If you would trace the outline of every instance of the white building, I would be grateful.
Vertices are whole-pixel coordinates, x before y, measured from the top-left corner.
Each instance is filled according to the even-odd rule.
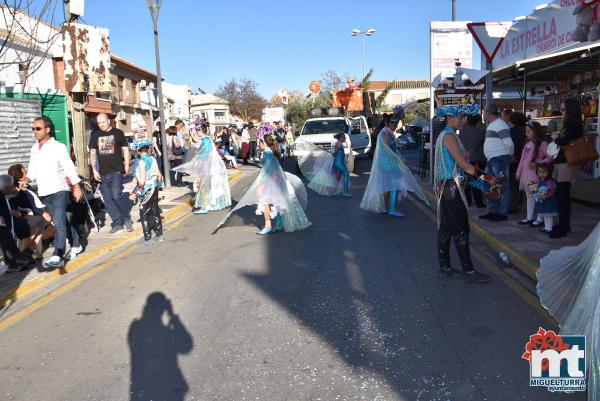
[[[19,10],[0,5],[0,41],[4,42],[9,34],[9,39],[4,43],[4,47],[0,52],[0,89],[4,94],[26,92],[24,93],[56,94],[57,85],[55,81],[54,64],[53,58],[63,56],[62,39],[59,30],[54,27],[36,19]],[[35,40],[30,39],[33,33]]]
[[[209,93],[203,94],[191,95],[190,100],[190,111],[192,121],[196,114],[202,116],[209,122],[212,133],[230,125],[233,121],[229,107],[228,101]]]
[[[172,125],[178,118],[187,123],[190,119],[190,98],[192,89],[190,85],[179,85],[163,82],[162,86],[163,90],[163,95],[165,98],[165,118],[169,121],[169,125]]]
[[[401,105],[405,105],[409,103],[424,99],[428,99],[430,95],[430,83],[426,80],[395,80],[390,91],[388,93],[385,103],[391,107]],[[369,92],[373,92],[376,98],[385,90],[390,81],[371,81],[369,87]]]

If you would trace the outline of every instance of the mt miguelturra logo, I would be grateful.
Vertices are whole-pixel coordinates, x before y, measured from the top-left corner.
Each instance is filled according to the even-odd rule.
[[[546,387],[550,391],[585,391],[586,383],[585,336],[560,336],[551,330],[547,331],[540,327],[537,333],[530,336],[530,340],[526,345],[522,358],[528,360],[530,365],[530,387]]]

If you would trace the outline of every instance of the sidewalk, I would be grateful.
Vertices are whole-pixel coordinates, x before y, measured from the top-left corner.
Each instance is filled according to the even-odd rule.
[[[134,223],[134,231],[112,236],[108,234],[110,230],[110,220],[107,215],[106,225],[98,232],[94,231],[89,234],[87,248],[75,259],[67,263],[63,269],[49,270],[43,267],[41,262],[31,269],[20,272],[0,275],[0,318],[11,304],[26,295],[44,286],[58,278],[95,262],[114,250],[142,239],[141,227],[139,221],[139,207],[135,204],[131,211],[131,216]],[[181,188],[171,188],[161,191],[159,197],[159,205],[163,212],[163,224],[167,224],[181,217],[189,212],[192,193],[188,187]],[[242,172],[238,170],[228,170],[230,181],[238,178]],[[125,192],[130,192],[134,187],[133,181],[125,184]],[[44,254],[45,259],[51,256],[53,248],[49,247]]]
[[[551,251],[567,246],[577,245],[587,237],[600,221],[600,211],[588,207],[574,202],[572,210],[572,233],[562,239],[551,239],[545,234],[540,232],[538,228],[518,225],[518,221],[524,218],[524,211],[518,214],[510,214],[507,221],[495,222],[479,219],[478,216],[487,213],[485,208],[470,207],[469,212],[471,229],[472,233],[482,238],[498,253],[505,252],[509,257],[512,264],[532,279],[536,280],[535,274],[539,266],[539,260]],[[436,209],[436,202],[433,191],[429,183],[422,181],[421,184],[432,204],[432,209]]]

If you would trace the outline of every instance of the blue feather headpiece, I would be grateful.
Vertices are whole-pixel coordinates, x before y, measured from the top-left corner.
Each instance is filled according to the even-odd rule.
[[[461,115],[465,115],[469,116],[479,114],[481,110],[479,105],[447,105],[441,106],[435,109],[435,115],[438,117],[455,117]]]
[[[132,148],[137,151],[142,148],[146,147],[150,147],[154,144],[153,143],[152,139],[147,138],[143,138],[145,139],[134,140],[132,144]]]

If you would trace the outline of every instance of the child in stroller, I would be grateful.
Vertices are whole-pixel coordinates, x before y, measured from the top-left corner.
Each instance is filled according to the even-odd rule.
[[[217,150],[225,164],[227,169],[236,168],[234,169],[239,169],[240,167],[238,163],[237,162],[236,157],[232,156],[226,148],[227,147],[218,147],[216,143],[215,144],[215,148],[216,146]]]

